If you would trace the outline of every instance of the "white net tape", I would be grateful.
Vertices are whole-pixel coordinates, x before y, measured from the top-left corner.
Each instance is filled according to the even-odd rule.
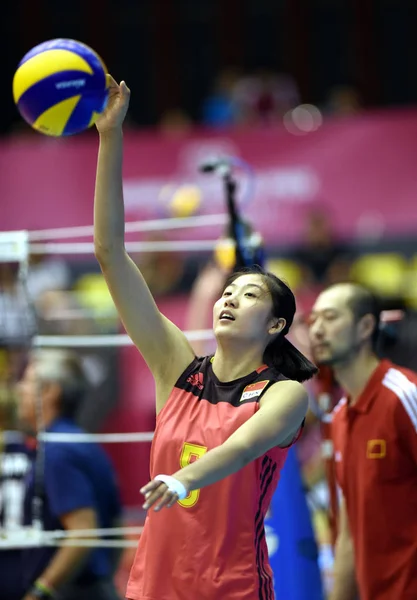
[[[41,243],[50,240],[81,237],[92,237],[94,233],[93,225],[85,226],[29,231],[20,231],[0,232],[0,262],[22,262],[28,258],[29,254],[50,254],[69,255],[94,254],[94,244],[90,242],[63,242]],[[157,231],[164,231],[189,228],[210,227],[227,224],[227,214],[215,214],[191,217],[159,219],[143,221],[127,222],[125,226],[125,233]],[[134,253],[159,252],[188,252],[211,251],[216,247],[217,240],[199,240],[144,241],[126,242],[126,251]]]
[[[106,537],[112,537],[128,535],[136,535],[141,533],[144,527],[118,527],[116,528],[86,529],[72,530],[71,532],[59,530],[44,532],[49,538],[54,539],[72,538],[97,537],[105,536]]]
[[[181,240],[179,241],[155,241],[129,242],[125,243],[126,251],[132,253],[159,252],[188,252],[213,251],[219,240]],[[94,254],[94,245],[92,242],[78,243],[33,243],[29,245],[30,254],[48,254],[65,255]]]
[[[130,233],[156,231],[163,231],[194,227],[210,227],[218,225],[225,225],[228,218],[226,214],[215,214],[190,217],[183,217],[138,221],[126,222],[125,227],[125,232]],[[88,237],[93,235],[95,229],[91,226],[66,227],[52,229],[29,231],[28,235],[31,242],[46,240],[82,237]]]
[[[136,432],[120,433],[95,434],[85,433],[48,433],[46,432],[38,435],[38,439],[47,442],[72,443],[115,443],[138,442],[148,442],[153,440],[153,432],[134,433]]]
[[[125,539],[125,536],[139,536],[143,530],[143,527],[125,527],[101,529],[79,530],[66,531],[62,530],[50,531],[45,531],[30,527],[13,530],[0,530],[0,550],[5,549],[54,546],[89,547],[128,548],[137,546],[137,540],[131,539]],[[101,539],[103,535],[106,538],[116,537],[121,539]]]
[[[69,336],[61,335],[42,335],[34,337],[33,346],[38,348],[55,347],[61,348],[64,347],[68,348],[95,347],[116,347],[133,345],[131,338],[125,334],[117,334],[107,335],[101,334],[99,335],[87,335],[81,336],[73,335]],[[213,330],[193,330],[184,332],[189,341],[196,341],[209,340],[213,339]]]

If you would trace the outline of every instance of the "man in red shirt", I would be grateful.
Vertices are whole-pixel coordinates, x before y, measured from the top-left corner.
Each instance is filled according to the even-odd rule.
[[[366,288],[353,284],[338,284],[327,289],[319,295],[312,310],[309,333],[313,354],[317,363],[331,366],[338,382],[346,393],[333,412],[332,432],[337,479],[343,493],[335,559],[334,586],[331,600],[353,600],[359,592],[361,600],[417,600],[417,374],[378,357],[375,350],[379,329],[379,312],[376,300]]]

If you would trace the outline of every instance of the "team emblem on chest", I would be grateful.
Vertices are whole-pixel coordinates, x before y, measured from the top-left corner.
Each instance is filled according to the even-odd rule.
[[[265,388],[268,384],[270,380],[265,380],[246,386],[244,389],[240,399],[240,402],[260,396]]]

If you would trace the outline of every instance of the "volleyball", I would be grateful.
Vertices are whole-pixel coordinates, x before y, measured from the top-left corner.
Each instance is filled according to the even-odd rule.
[[[107,69],[98,54],[88,46],[78,41],[69,39],[55,39],[39,44],[28,52],[20,62],[13,78],[13,95],[14,101],[23,119],[36,130],[49,136],[65,136],[78,133],[90,127],[106,107],[108,96],[106,77]]]

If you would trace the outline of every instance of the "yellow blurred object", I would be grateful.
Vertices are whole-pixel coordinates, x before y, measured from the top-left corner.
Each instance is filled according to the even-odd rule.
[[[2,348],[0,350],[0,381],[6,380],[9,375],[9,359],[8,354],[6,349]]]
[[[385,297],[398,297],[403,295],[403,289],[407,267],[407,263],[404,257],[396,253],[382,253],[378,254],[365,254],[355,260],[351,268],[350,274],[353,281],[365,285],[375,293]]]
[[[200,189],[194,185],[183,185],[175,191],[169,204],[170,211],[175,218],[193,216],[200,206],[202,197]]]
[[[78,279],[74,287],[77,299],[81,306],[92,309],[97,315],[103,314],[110,315],[115,311],[114,304],[106,283],[103,276],[101,274],[93,273],[82,275],[79,279]]]
[[[266,264],[266,269],[274,274],[278,277],[286,282],[294,292],[300,285],[303,279],[302,270],[298,263],[290,259],[280,258],[278,259],[274,258],[268,260]]]
[[[214,250],[214,256],[217,263],[221,268],[227,271],[232,270],[236,262],[236,251],[235,242],[229,238],[225,238],[219,240]]]
[[[407,270],[405,275],[404,286],[404,298],[406,302],[407,306],[413,309],[417,309],[417,255],[414,255],[410,260],[407,266]]]

